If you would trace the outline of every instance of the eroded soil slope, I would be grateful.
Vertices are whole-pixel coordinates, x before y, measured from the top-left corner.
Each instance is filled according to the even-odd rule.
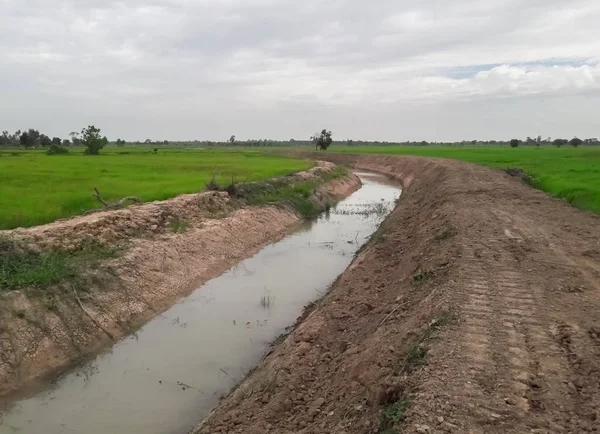
[[[258,368],[194,431],[198,433],[444,433],[576,433],[600,431],[600,220],[531,188],[501,172],[461,162],[404,157],[330,155],[334,162],[390,174],[403,181],[405,188],[400,204],[349,268],[339,277],[326,297],[307,311],[295,330],[266,357]]]
[[[116,211],[103,212],[33,228],[4,232],[38,249],[60,249],[76,251],[82,244],[91,240],[102,245],[127,241],[129,246],[120,257],[104,261],[100,269],[88,269],[85,277],[88,285],[76,287],[67,282],[56,288],[33,289],[27,288],[0,293],[0,396],[15,390],[36,378],[63,368],[108,345],[141,325],[208,280],[221,274],[241,260],[257,252],[260,248],[281,238],[302,221],[302,216],[289,207],[273,205],[265,206],[234,207],[227,192],[207,192],[190,195],[183,195],[167,201],[150,203]],[[285,179],[286,185],[296,185],[302,181],[311,181],[319,177],[320,183],[308,199],[317,207],[344,198],[360,187],[360,180],[351,173],[334,177],[334,164],[321,162],[317,167]],[[185,220],[185,230],[173,231],[171,225]]]

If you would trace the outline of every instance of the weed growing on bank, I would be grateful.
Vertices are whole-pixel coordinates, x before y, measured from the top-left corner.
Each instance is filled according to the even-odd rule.
[[[454,318],[453,314],[447,312],[443,312],[433,319],[422,333],[418,340],[414,343],[401,361],[396,366],[394,370],[395,375],[400,376],[408,374],[419,367],[425,365],[429,342],[438,330],[452,321]],[[391,397],[387,402],[381,413],[380,426],[380,433],[385,434],[398,434],[402,432],[401,425],[411,404],[410,398],[404,394],[398,394]]]
[[[71,252],[60,250],[36,250],[23,243],[6,236],[0,236],[0,292],[15,289],[46,291],[65,285],[70,285],[75,288],[85,288],[85,283],[81,279],[84,270],[97,269],[101,261],[119,256],[125,247],[124,245],[103,246],[92,240],[84,241],[77,251]]]

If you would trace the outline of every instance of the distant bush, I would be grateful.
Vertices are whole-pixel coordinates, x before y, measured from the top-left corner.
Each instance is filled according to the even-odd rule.
[[[311,140],[314,144],[317,150],[327,150],[330,145],[331,145],[333,141],[332,136],[332,132],[324,129],[320,132],[322,133],[317,133],[312,136]]]
[[[68,149],[60,145],[55,144],[51,144],[48,149],[46,153],[48,155],[67,154],[69,153]]]
[[[569,141],[569,144],[574,147],[577,147],[583,144],[583,140],[576,137]]]
[[[562,146],[566,145],[570,142],[566,139],[555,139],[553,142],[552,141],[553,145],[559,148]]]
[[[513,149],[514,148],[518,147],[521,141],[518,139],[513,139],[510,141],[510,145]]]
[[[85,154],[90,155],[97,155],[101,149],[105,147],[108,142],[107,138],[100,135],[101,130],[92,125],[84,129],[83,129],[81,133],[82,137],[81,141],[82,145],[86,147]]]

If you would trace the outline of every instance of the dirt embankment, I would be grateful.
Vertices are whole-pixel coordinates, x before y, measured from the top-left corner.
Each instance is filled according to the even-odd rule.
[[[130,245],[123,254],[102,264],[102,271],[89,270],[90,287],[71,290],[66,284],[56,291],[50,288],[44,291],[15,290],[0,295],[0,395],[11,392],[35,379],[54,372],[113,343],[118,338],[132,331],[208,280],[221,274],[241,260],[257,252],[260,248],[281,238],[302,221],[303,217],[289,207],[275,206],[250,206],[237,209],[227,192],[208,192],[180,196],[167,201],[150,203],[115,211],[103,212],[37,227],[4,232],[36,249],[57,249],[75,251],[91,239],[102,245],[126,241]],[[321,162],[311,170],[277,180],[287,185],[313,180],[320,183],[309,199],[316,206],[320,207],[348,196],[361,185],[356,175],[331,176],[337,170],[333,164]]]
[[[409,157],[330,155],[332,161],[360,169],[381,171],[402,181],[405,188],[399,205],[323,299],[306,312],[296,328],[204,422],[194,433],[358,434],[371,433],[575,433],[600,431],[600,230],[600,220],[529,187],[499,171],[460,162]]]

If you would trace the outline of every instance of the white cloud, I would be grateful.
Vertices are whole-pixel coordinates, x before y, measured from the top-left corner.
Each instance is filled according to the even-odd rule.
[[[528,119],[540,129],[565,129],[558,134],[599,135],[584,121],[599,90],[600,4],[593,0],[530,0],[525,4],[516,0],[460,0],[442,3],[432,0],[409,3],[378,0],[367,3],[356,0],[307,1],[275,0],[131,0],[127,2],[91,0],[3,0],[0,4],[0,89],[5,103],[0,106],[1,129],[13,129],[37,126],[52,135],[63,135],[89,121],[100,125],[110,136],[172,138],[220,138],[232,130],[240,137],[285,137],[310,135],[317,123],[335,126],[340,135],[384,139],[452,139],[471,135],[456,123],[447,123],[442,119],[459,117],[504,116],[481,132],[491,138],[520,134]],[[504,107],[508,100],[512,107],[527,107],[535,100],[548,111],[541,119],[538,113],[521,113],[518,123]],[[557,108],[565,102],[577,100],[579,104],[566,113]],[[360,119],[371,119],[367,128],[377,123],[378,129],[365,131]],[[405,120],[411,128],[397,128]]]

